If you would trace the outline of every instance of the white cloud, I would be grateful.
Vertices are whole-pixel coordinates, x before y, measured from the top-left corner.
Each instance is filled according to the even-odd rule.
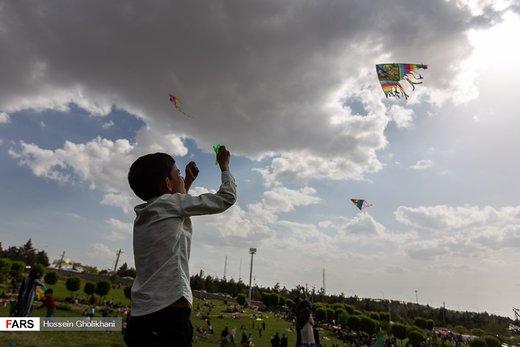
[[[386,145],[384,131],[388,121],[373,66],[381,59],[394,58],[407,51],[406,58],[418,62],[426,55],[432,67],[428,88],[446,91],[447,95],[453,94],[452,88],[467,89],[467,84],[449,87],[454,74],[440,71],[446,66],[456,66],[472,50],[465,35],[471,15],[470,9],[461,10],[454,4],[443,2],[416,4],[397,3],[390,8],[361,3],[328,3],[318,7],[292,0],[285,4],[269,1],[250,6],[237,3],[218,3],[203,9],[194,4],[174,5],[166,3],[147,6],[135,1],[129,1],[125,12],[115,5],[105,6],[101,18],[97,5],[74,2],[75,6],[58,12],[48,11],[40,5],[27,8],[14,3],[4,6],[2,38],[7,48],[0,61],[1,74],[6,88],[0,90],[0,105],[6,113],[29,109],[68,110],[73,103],[95,115],[107,115],[115,106],[139,117],[155,132],[158,138],[174,134],[174,139],[192,137],[200,148],[209,148],[212,143],[226,143],[235,153],[254,158],[268,157],[273,159],[268,169],[270,181],[290,176],[297,180],[320,179],[357,179],[382,168],[375,154]],[[413,120],[411,111],[395,105],[389,109],[389,116],[400,127],[409,127]],[[172,108],[167,98],[168,91],[181,95],[185,109],[193,118],[184,117]],[[86,33],[69,23],[97,23],[97,29]],[[349,105],[348,100],[361,100],[364,110],[361,115]],[[158,25],[141,27],[143,18],[153,18]],[[105,42],[117,42],[117,48],[106,54]],[[437,14],[427,17],[406,15],[415,11]],[[186,16],[172,21],[170,14],[172,9]],[[191,35],[178,37],[189,22]],[[169,37],[176,37],[176,45],[163,44]],[[143,51],[161,51],[162,55],[143,55]],[[179,47],[193,47],[182,54],[178,54]],[[483,8],[480,14],[491,16],[490,10]],[[33,32],[45,33],[37,41]],[[374,21],[383,26],[373,31]],[[381,15],[395,21],[380,21]],[[17,18],[27,25],[17,26]],[[18,42],[25,42],[23,52]]]
[[[105,237],[111,240],[122,240],[126,239],[131,238],[133,230],[133,224],[131,223],[123,222],[115,218],[111,218],[105,221],[110,227],[110,234]]]
[[[410,127],[413,123],[414,113],[412,109],[407,109],[401,106],[397,105],[392,105],[388,112],[389,117],[395,122],[398,128],[406,128]]]
[[[433,166],[433,161],[424,159],[422,160],[420,160],[413,165],[410,166],[410,168],[417,170],[423,170],[429,168]]]
[[[114,122],[112,121],[107,121],[109,122],[105,122],[102,124],[102,128],[104,129],[107,129],[114,126]]]
[[[0,112],[0,124],[10,123],[10,119],[9,115],[5,112]]]
[[[396,220],[414,229],[422,235],[421,239],[407,246],[407,253],[412,256],[429,258],[433,256],[448,255],[463,257],[478,255],[483,258],[489,258],[495,251],[507,249],[516,249],[520,247],[520,206],[505,207],[498,209],[488,206],[483,207],[473,206],[452,207],[443,205],[427,207],[399,207],[395,213]]]

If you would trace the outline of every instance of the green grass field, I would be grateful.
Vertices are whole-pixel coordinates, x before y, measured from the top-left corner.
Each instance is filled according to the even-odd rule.
[[[193,346],[208,347],[215,347],[216,343],[220,343],[220,335],[226,326],[230,329],[236,328],[235,341],[239,344],[242,333],[240,327],[245,326],[248,333],[252,334],[253,341],[256,347],[271,347],[270,340],[271,336],[278,332],[280,337],[284,334],[289,337],[289,346],[295,346],[295,333],[289,330],[293,323],[271,313],[259,313],[248,308],[238,318],[234,318],[232,313],[226,313],[227,306],[222,301],[207,301],[215,306],[210,309],[202,300],[195,299],[191,320],[193,324],[197,341]],[[104,332],[85,332],[43,331],[41,332],[0,332],[0,347],[7,346],[11,347],[48,346],[56,347],[69,346],[125,346],[120,331],[110,333]],[[66,310],[58,308],[56,317],[80,317],[85,305],[66,304]],[[115,302],[130,303],[124,296],[123,289],[111,289],[106,299]],[[65,288],[64,284],[60,282],[56,285],[48,286],[54,289],[56,299],[62,303],[64,298],[70,294]],[[330,333],[323,331],[321,333],[327,346],[342,342]],[[209,316],[213,327],[214,335],[197,332],[198,328],[207,332],[207,324],[203,317]],[[0,316],[4,317],[9,315],[9,307],[1,305],[0,310]],[[33,317],[45,317],[45,309],[33,310]],[[96,316],[101,316],[101,305],[96,308]],[[258,331],[264,321],[266,329]],[[87,296],[79,291],[74,296]],[[114,314],[123,317],[125,313]]]

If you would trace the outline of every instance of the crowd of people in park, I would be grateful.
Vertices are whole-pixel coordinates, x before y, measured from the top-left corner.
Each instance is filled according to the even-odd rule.
[[[46,288],[41,279],[41,274],[38,269],[33,268],[29,272],[27,276],[23,279],[19,288],[6,291],[0,294],[0,305],[7,307],[9,304],[9,316],[14,317],[29,317],[33,315],[33,310],[46,309],[45,318],[55,317],[57,308],[57,301],[54,295],[54,290],[51,288]],[[89,297],[91,298],[67,297],[62,301],[87,307],[83,311],[82,316],[86,318],[93,318],[97,307],[101,306],[98,316],[105,317],[129,313],[129,306],[121,303],[115,303],[111,300],[104,301],[100,306],[94,296]]]
[[[212,336],[217,340],[220,347],[236,346],[243,347],[254,347],[256,339],[260,339],[265,340],[266,328],[266,317],[270,315],[291,321],[292,315],[287,312],[278,313],[274,312],[265,313],[259,312],[257,307],[252,313],[247,313],[241,306],[234,304],[227,304],[227,308],[221,312],[214,312],[215,304],[202,298],[202,303],[197,303],[194,308],[194,317],[205,322],[204,326],[197,325],[194,341],[197,341],[197,336]],[[271,347],[287,347],[290,345],[300,347],[314,347],[325,346],[320,341],[319,329],[311,309],[311,302],[306,298],[304,299],[296,298],[296,317],[292,319],[292,323],[286,327],[286,331],[282,332],[274,332],[268,337]],[[233,326],[226,325],[219,335],[214,331],[212,319],[216,319],[223,318],[223,312],[235,319],[247,316],[251,318],[251,322],[250,326],[244,324]]]

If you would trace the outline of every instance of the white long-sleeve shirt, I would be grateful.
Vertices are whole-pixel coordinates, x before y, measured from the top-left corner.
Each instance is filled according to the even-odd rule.
[[[223,212],[236,202],[236,186],[234,178],[229,171],[224,171],[221,176],[222,183],[217,193],[209,193],[198,196],[192,196],[188,194],[166,194],[150,200],[135,207],[136,217],[134,224],[133,239],[134,257],[136,269],[136,277],[131,289],[132,305],[131,311],[132,316],[141,316],[158,311],[170,305],[183,297],[192,305],[193,300],[191,291],[188,261],[190,256],[192,231],[190,216],[213,214]]]

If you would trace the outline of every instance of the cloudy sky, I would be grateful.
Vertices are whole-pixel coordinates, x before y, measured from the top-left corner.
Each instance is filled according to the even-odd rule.
[[[0,158],[1,162],[0,239],[4,248],[25,243],[29,238],[53,260],[65,251],[68,258],[103,269],[114,267],[117,249],[123,251],[120,261],[133,266],[132,232],[133,206],[140,202],[128,188],[126,177],[130,164],[140,155],[161,150],[173,155],[181,167],[194,159],[202,170],[190,193],[197,194],[218,189],[220,177],[211,146],[224,143],[232,153],[232,171],[238,183],[238,203],[221,215],[195,218],[190,270],[223,278],[227,256],[226,278],[249,280],[249,247],[255,247],[254,280],[258,285],[321,288],[325,268],[327,293],[394,299],[450,308],[512,316],[511,308],[520,305],[519,251],[520,247],[520,165],[517,152],[520,145],[517,93],[520,76],[520,46],[515,43],[520,29],[520,6],[513,1],[475,0],[339,0],[309,1],[297,0],[133,1],[0,1]],[[386,99],[377,81],[374,64],[387,62],[428,64],[423,83],[407,99]],[[168,100],[168,92],[178,95],[191,119],[176,111]],[[360,213],[349,198],[365,199],[374,205]]]

